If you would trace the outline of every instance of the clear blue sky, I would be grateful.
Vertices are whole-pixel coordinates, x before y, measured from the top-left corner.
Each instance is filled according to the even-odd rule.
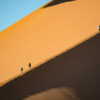
[[[52,0],[0,0],[0,33],[2,31],[16,22],[26,16],[42,6]]]

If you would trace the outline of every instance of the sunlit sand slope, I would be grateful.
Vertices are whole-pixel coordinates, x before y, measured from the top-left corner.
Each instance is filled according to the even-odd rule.
[[[0,83],[1,83],[13,77],[16,75],[20,74],[20,68],[23,67],[25,72],[28,68],[28,63],[31,62],[33,68],[37,64],[45,62],[45,60],[55,56],[64,51],[65,50],[67,50],[86,39],[92,35],[96,32],[97,32],[97,28],[100,23],[100,0],[78,0],[74,1],[72,0],[67,2],[68,1],[66,0],[66,2],[61,2],[57,3],[57,5],[55,1],[55,5],[52,5],[48,7],[42,7],[37,10],[19,21],[13,25],[6,29],[0,33]]]
[[[27,73],[24,74],[24,75],[17,78],[16,79],[9,82],[1,87],[0,88],[0,100],[78,100],[77,97],[80,100],[100,100],[100,32],[99,34],[77,46],[74,48],[69,50],[61,55],[58,56],[53,59],[52,59]]]

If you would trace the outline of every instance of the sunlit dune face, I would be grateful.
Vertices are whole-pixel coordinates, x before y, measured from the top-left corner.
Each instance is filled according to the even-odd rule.
[[[0,33],[0,83],[15,77],[17,74],[17,76],[21,74],[20,68],[23,67],[23,72],[28,70],[28,63],[31,62],[33,68],[42,63],[43,63],[48,60],[74,47],[92,36],[94,36],[98,30],[98,25],[100,25],[100,10],[100,0],[74,0],[76,1],[70,0],[55,0],[50,3],[51,5],[48,7],[43,8],[43,7],[40,8],[34,12],[19,21],[13,25],[6,29]]]
[[[32,99],[32,100],[34,99],[41,100],[39,99],[44,100],[62,100],[60,99],[65,100],[79,100],[79,99],[76,95],[73,89],[68,88],[64,87],[60,87],[62,88],[58,88],[50,89],[46,91],[33,95],[26,98],[23,100],[28,100]]]

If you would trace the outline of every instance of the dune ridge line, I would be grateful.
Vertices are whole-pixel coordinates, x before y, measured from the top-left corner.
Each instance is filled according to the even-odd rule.
[[[71,49],[80,44],[89,39],[98,34],[99,34],[99,31],[96,32],[90,36],[84,39],[70,47],[55,55],[47,59],[42,62],[41,62],[38,64],[32,67],[30,67],[32,68],[25,71],[23,71],[23,75],[20,74],[17,75],[1,83],[0,82],[0,87],[1,87],[11,81],[19,77],[24,75],[26,73],[30,71],[31,70],[33,70],[37,67],[45,63],[51,59],[54,59],[55,57],[60,55]]]

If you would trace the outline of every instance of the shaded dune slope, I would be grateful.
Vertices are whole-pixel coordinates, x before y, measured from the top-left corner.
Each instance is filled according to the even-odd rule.
[[[74,1],[76,0],[52,0],[52,1],[43,7],[44,8],[52,6],[66,2]]]
[[[51,89],[61,87],[68,87],[74,89],[77,95],[80,100],[100,100],[99,92],[100,88],[100,84],[99,80],[100,76],[100,38],[100,33],[96,35],[88,40],[68,51],[43,64],[27,73],[24,74],[24,75],[17,78],[8,83],[1,87],[0,88],[0,100],[22,100],[30,96],[30,95],[34,95],[38,93],[40,93],[49,89]],[[44,100],[42,97],[41,100]],[[26,99],[29,100],[31,99]],[[66,100],[65,98],[64,100]]]

